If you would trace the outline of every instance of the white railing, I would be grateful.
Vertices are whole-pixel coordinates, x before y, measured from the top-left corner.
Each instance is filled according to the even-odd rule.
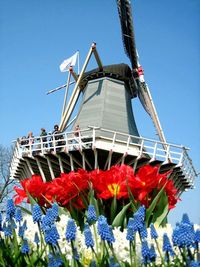
[[[62,151],[69,153],[72,151],[77,150],[81,151],[87,149],[93,149],[97,146],[98,142],[103,141],[104,148],[105,150],[108,145],[109,149],[117,151],[117,148],[123,148],[124,155],[130,154],[134,150],[134,155],[138,159],[142,157],[149,157],[150,161],[158,160],[162,162],[162,164],[169,163],[173,163],[180,167],[190,183],[193,184],[194,180],[197,175],[191,160],[188,155],[187,148],[173,144],[160,142],[156,140],[135,136],[129,135],[124,133],[112,131],[110,130],[91,126],[86,129],[80,131],[78,136],[76,136],[77,132],[66,132],[44,136],[38,136],[31,139],[18,139],[15,143],[15,147],[11,164],[11,170],[13,169],[19,160],[25,156],[32,157],[38,153],[43,155],[50,153],[55,153]]]
[[[50,134],[45,136],[37,136],[30,139],[31,138],[22,139],[18,139],[15,143],[15,149],[14,158],[17,154],[19,158],[25,155],[32,156],[35,154],[39,153],[44,154],[50,152],[55,152],[63,150],[66,152],[68,152],[72,150],[78,150],[76,149],[82,150],[91,147],[92,141],[92,133],[91,129],[85,129],[87,130],[82,130],[78,136],[76,136],[76,132],[67,132],[54,134]]]

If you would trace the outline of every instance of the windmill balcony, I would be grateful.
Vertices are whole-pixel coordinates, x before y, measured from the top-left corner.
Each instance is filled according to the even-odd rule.
[[[160,172],[172,170],[171,178],[174,182],[176,187],[180,193],[189,188],[193,187],[195,177],[196,173],[185,147],[172,144],[159,142],[159,141],[131,135],[106,129],[91,126],[86,129],[80,130],[78,137],[75,132],[65,132],[58,134],[47,135],[44,142],[44,137],[34,137],[32,141],[25,139],[15,141],[12,159],[10,169],[10,177],[17,179],[24,179],[34,174],[41,175],[44,181],[49,181],[57,177],[64,172],[75,171],[79,168],[90,170],[97,168],[104,169],[109,169],[112,165],[121,164],[126,164],[131,166],[136,170],[144,164],[149,164],[153,166],[160,165]]]

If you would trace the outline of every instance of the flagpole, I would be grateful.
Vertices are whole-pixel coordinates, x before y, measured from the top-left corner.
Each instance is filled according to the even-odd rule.
[[[79,57],[79,49],[78,51],[78,76],[80,72]]]

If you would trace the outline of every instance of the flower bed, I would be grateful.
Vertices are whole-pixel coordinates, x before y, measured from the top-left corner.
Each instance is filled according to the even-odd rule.
[[[89,172],[81,169],[76,172],[64,174],[50,182],[43,182],[40,176],[34,176],[21,182],[22,188],[15,187],[16,192],[15,199],[16,207],[12,199],[8,201],[5,214],[0,216],[0,266],[47,266],[51,267],[58,266],[108,266],[112,267],[147,266],[199,266],[199,259],[200,227],[191,223],[188,217],[185,213],[180,223],[174,229],[167,223],[167,215],[170,209],[174,207],[178,200],[173,182],[169,178],[170,172],[159,174],[159,167],[152,167],[148,165],[142,167],[136,172],[129,166],[123,165],[113,167],[108,171],[96,170]],[[31,211],[19,206],[23,199],[30,203]]]

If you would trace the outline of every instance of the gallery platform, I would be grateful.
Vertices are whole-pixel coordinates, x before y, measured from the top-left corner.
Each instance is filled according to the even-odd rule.
[[[44,181],[49,181],[57,177],[63,172],[67,173],[71,171],[75,171],[81,168],[88,170],[92,170],[97,168],[104,169],[109,169],[112,165],[121,164],[126,164],[131,166],[136,170],[144,164],[149,164],[153,166],[159,165],[161,173],[172,169],[170,177],[174,182],[179,194],[188,189],[193,188],[195,177],[197,176],[191,160],[188,155],[187,148],[176,145],[136,136],[126,134],[96,127],[89,127],[81,131],[77,137],[74,132],[66,132],[54,135],[48,135],[45,143],[41,136],[36,137],[28,144],[29,140],[19,140],[15,141],[13,156],[10,168],[10,174],[11,178],[20,180],[30,177],[34,174],[40,175]]]

